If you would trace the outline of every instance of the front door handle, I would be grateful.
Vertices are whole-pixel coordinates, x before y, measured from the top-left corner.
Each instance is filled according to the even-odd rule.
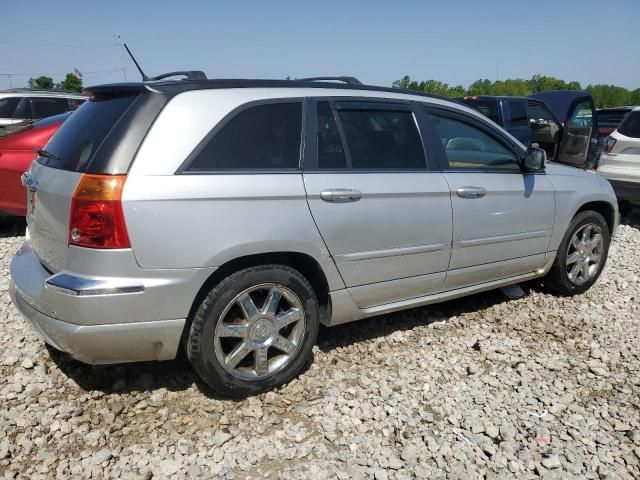
[[[328,189],[324,190],[320,193],[320,197],[323,201],[341,203],[351,202],[358,201],[362,196],[362,192],[358,190],[354,189],[346,189],[337,188],[333,189]]]
[[[486,189],[482,187],[476,186],[462,186],[457,189],[457,196],[464,198],[480,198],[486,195]]]

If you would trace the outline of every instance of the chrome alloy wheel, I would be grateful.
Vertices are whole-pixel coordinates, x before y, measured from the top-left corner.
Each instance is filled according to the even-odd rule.
[[[214,349],[217,359],[224,370],[235,377],[244,380],[258,380],[279,372],[293,360],[301,346],[305,332],[305,312],[301,301],[295,293],[282,285],[273,283],[266,283],[250,287],[239,294],[226,306],[218,320],[214,335]]]
[[[595,276],[599,270],[603,259],[604,243],[601,228],[595,224],[588,224],[583,226],[573,234],[567,250],[566,265],[566,270],[569,280],[576,285],[581,285],[585,283]]]

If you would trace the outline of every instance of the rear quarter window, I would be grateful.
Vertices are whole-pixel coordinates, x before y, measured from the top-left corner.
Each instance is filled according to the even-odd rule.
[[[466,99],[462,102],[478,111],[486,117],[489,118],[496,123],[500,125],[500,118],[498,106],[497,101],[493,100],[480,100]]]
[[[225,170],[262,170],[299,169],[302,122],[302,102],[271,103],[249,107],[236,114],[220,127],[216,127],[196,150],[186,172],[203,172]]]
[[[125,93],[127,94],[96,95],[91,100],[86,102],[67,119],[46,146],[46,151],[56,158],[38,157],[38,162],[50,167],[73,171],[84,171],[108,134],[125,112],[137,98],[138,94]]]

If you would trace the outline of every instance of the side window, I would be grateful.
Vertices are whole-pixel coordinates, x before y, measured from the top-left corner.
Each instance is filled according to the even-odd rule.
[[[427,167],[421,140],[413,113],[406,110],[356,110],[342,109],[337,111],[345,137],[351,162],[351,168],[356,169],[418,169]]]
[[[618,129],[619,133],[628,137],[636,138],[640,138],[640,111],[631,111],[625,118],[620,125]]]
[[[509,104],[510,120],[512,127],[519,127],[528,126],[529,124],[525,102],[522,100],[509,100]]]
[[[35,97],[30,99],[33,112],[33,118],[39,119],[63,113],[69,111],[69,104],[67,98],[49,98]]]
[[[528,106],[529,108],[530,124],[534,124],[538,125],[543,124],[549,124],[556,123],[551,113],[542,105],[536,102],[530,102]]]
[[[31,98],[22,98],[17,107],[14,113],[13,119],[30,119],[34,118],[33,111],[32,113]]]
[[[571,116],[567,123],[569,128],[574,129],[590,129],[592,125],[592,121],[593,111],[590,102],[582,102],[577,105],[573,111]]]
[[[445,151],[449,167],[455,169],[494,169],[520,171],[517,155],[509,149],[493,136],[467,122],[449,116],[428,112],[430,118],[434,124]]]
[[[338,128],[330,105],[328,101],[317,102],[317,146],[318,168],[323,169],[332,169],[347,168],[347,163],[346,158]]]
[[[187,171],[204,171],[234,169],[294,169],[299,167],[302,120],[302,106],[301,102],[267,104],[251,107],[242,111],[229,120],[198,153],[189,166]]]
[[[10,97],[8,98],[0,99],[0,118],[12,118],[15,110],[18,105],[20,98],[18,97]]]
[[[85,101],[86,100],[78,99],[69,99],[70,110],[74,110],[81,106]]]

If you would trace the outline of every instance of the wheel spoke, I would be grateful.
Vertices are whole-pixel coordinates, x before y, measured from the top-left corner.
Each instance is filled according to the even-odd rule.
[[[579,254],[576,252],[573,253],[567,256],[566,261],[566,265],[568,266],[575,263],[579,260]]]
[[[248,342],[244,341],[234,348],[234,349],[225,359],[226,365],[231,368],[235,368],[252,350],[252,348]]]
[[[571,241],[571,245],[575,248],[573,249],[578,249],[580,244],[577,234],[575,235],[574,235]]]
[[[581,268],[582,267],[578,264],[575,264],[574,266],[568,274],[568,276],[571,281],[575,281],[576,278]]]
[[[282,296],[281,292],[274,288],[272,288],[269,292],[262,309],[262,313],[266,315],[273,316],[275,315]]]
[[[277,348],[288,354],[292,354],[295,350],[296,346],[290,341],[284,337],[279,335],[275,340],[272,345]]]
[[[269,365],[268,362],[268,347],[261,347],[254,350],[254,368],[257,375],[262,375],[268,372]]]
[[[276,317],[276,323],[279,330],[301,319],[300,311],[297,309],[291,309],[283,313]]]
[[[220,327],[219,333],[219,337],[227,337],[246,338],[248,330],[248,326],[247,323],[238,324],[232,323],[223,323]]]
[[[600,262],[602,255],[598,253],[595,253],[590,255],[590,262],[595,264]]]
[[[584,280],[588,279],[590,275],[589,274],[589,265],[590,264],[586,263],[582,265],[581,270],[581,275]]]
[[[602,236],[599,234],[594,234],[589,243],[589,246],[591,250],[595,249],[601,242],[602,240]]]
[[[585,243],[591,238],[592,229],[593,228],[589,225],[585,227],[582,233],[582,242]]]
[[[251,297],[247,292],[245,294],[238,298],[237,302],[241,309],[246,320],[249,320],[254,317],[258,315],[258,310],[253,301]]]

